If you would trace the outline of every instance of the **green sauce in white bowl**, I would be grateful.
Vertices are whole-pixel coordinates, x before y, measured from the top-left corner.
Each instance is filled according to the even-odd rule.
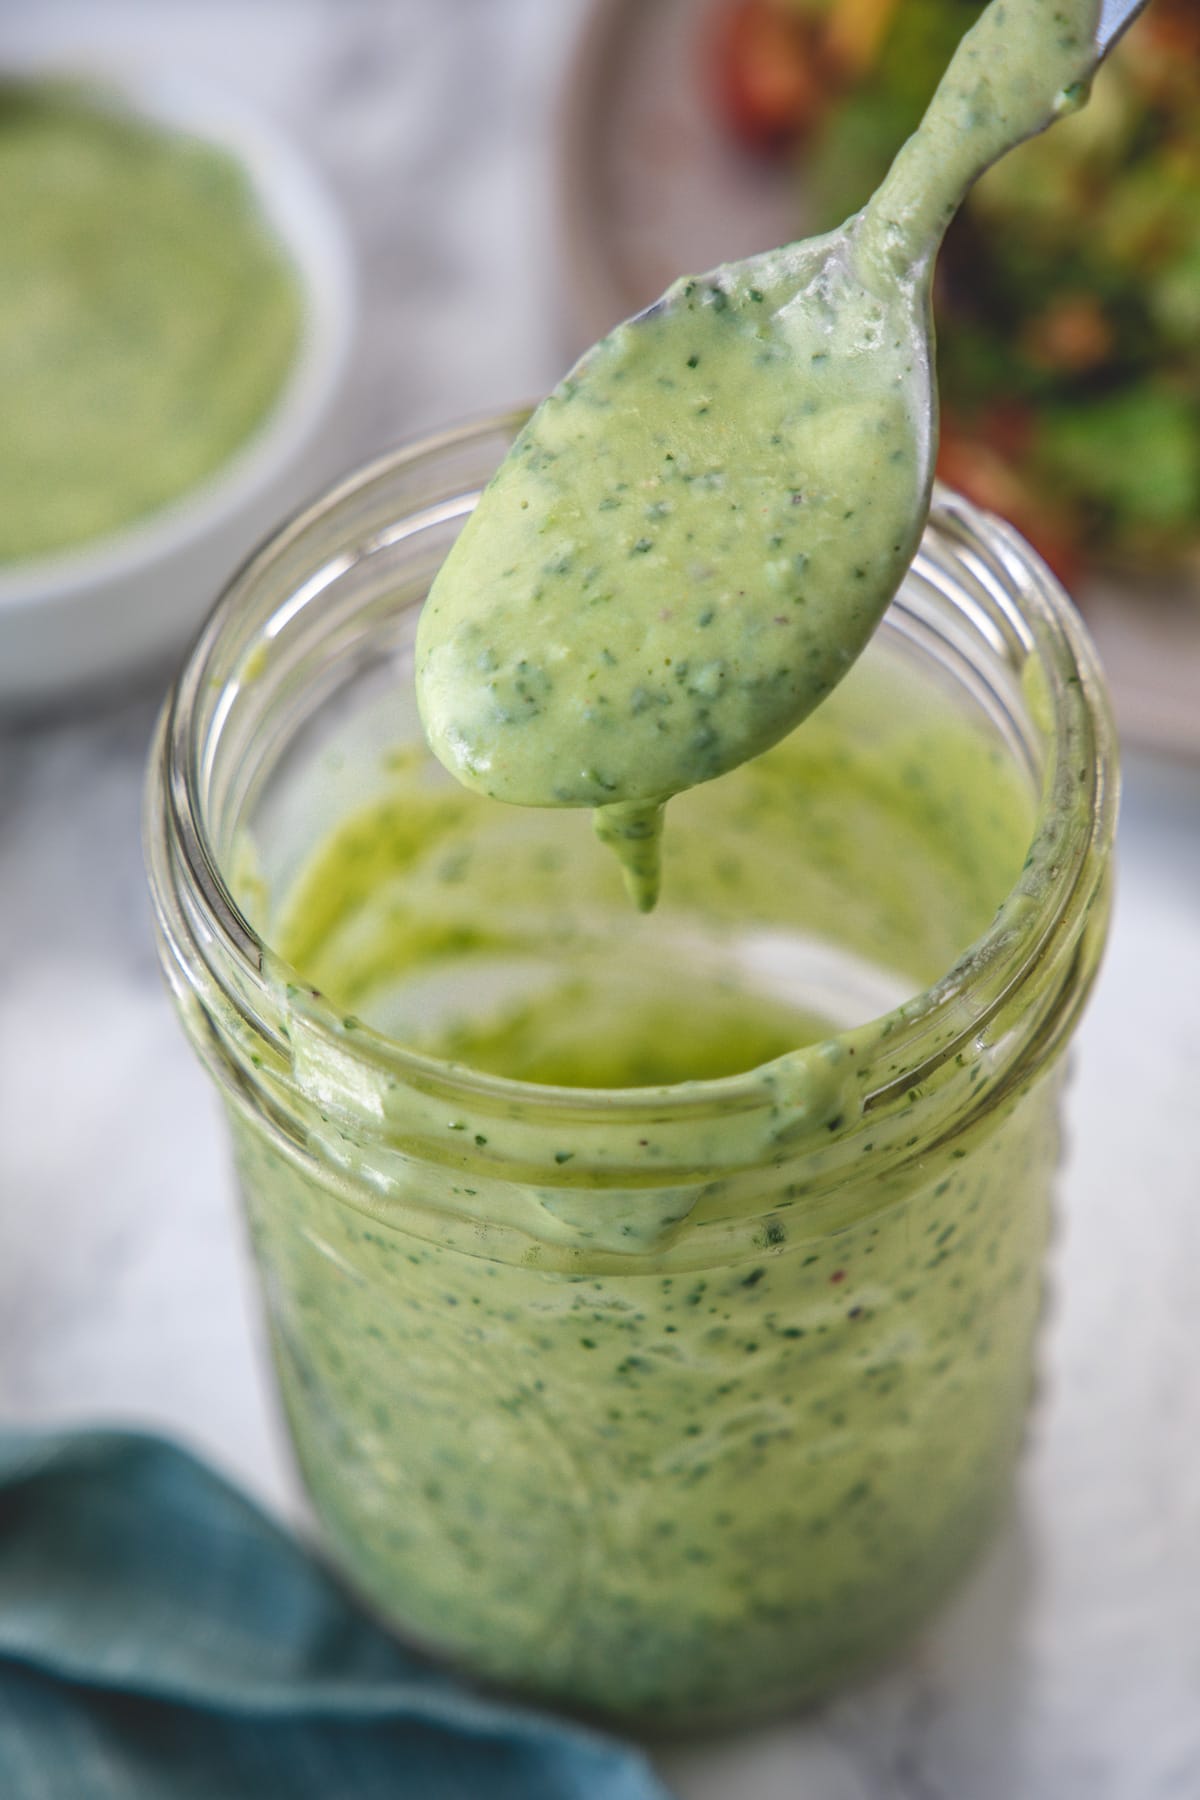
[[[295,361],[302,331],[303,295],[296,269],[258,204],[247,171],[227,149],[158,125],[81,86],[51,81],[10,81],[0,86],[0,385],[4,393],[4,430],[0,437],[0,565],[51,555],[100,539],[159,511],[211,476],[256,432],[278,399]]]

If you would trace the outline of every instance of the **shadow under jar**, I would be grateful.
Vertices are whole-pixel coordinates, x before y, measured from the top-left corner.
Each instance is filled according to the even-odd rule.
[[[1029,1397],[1059,1132],[1063,1054],[1094,978],[1107,925],[1116,785],[1111,722],[1094,657],[1068,600],[1012,530],[943,494],[910,575],[866,655],[826,704],[783,746],[669,807],[663,904],[640,919],[582,813],[506,808],[457,788],[424,750],[412,690],[412,635],[430,578],[521,421],[511,417],[433,439],[376,463],[287,527],[234,580],[195,646],[163,714],[149,774],[145,833],[163,962],[187,1030],[224,1097],[292,1438],[334,1562],[368,1604],[410,1639],[480,1675],[564,1704],[659,1730],[742,1718],[813,1696],[911,1632],[966,1565],[1004,1503]]]

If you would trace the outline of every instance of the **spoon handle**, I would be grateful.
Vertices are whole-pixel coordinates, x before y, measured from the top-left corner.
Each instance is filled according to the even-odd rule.
[[[1102,15],[1135,10],[1137,0],[1017,0],[993,0],[959,44],[916,132],[900,150],[887,176],[861,214],[856,237],[861,266],[881,268],[885,279],[927,279],[943,233],[971,186],[992,163],[1023,140],[1039,132],[1086,99],[1091,77],[1102,56]]]

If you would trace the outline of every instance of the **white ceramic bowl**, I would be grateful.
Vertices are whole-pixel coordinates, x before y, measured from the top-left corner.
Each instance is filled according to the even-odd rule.
[[[267,417],[246,442],[206,480],[144,521],[54,556],[0,566],[0,707],[9,712],[39,706],[162,661],[181,648],[234,568],[269,530],[334,474],[341,461],[337,416],[351,344],[355,307],[353,261],[345,226],[324,184],[284,136],[233,99],[185,76],[158,72],[113,78],[106,73],[94,77],[97,89],[151,122],[187,131],[231,152],[245,166],[259,206],[294,264],[306,301],[301,339],[291,373]]]

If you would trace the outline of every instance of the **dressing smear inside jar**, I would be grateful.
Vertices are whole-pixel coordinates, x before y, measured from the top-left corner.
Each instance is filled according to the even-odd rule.
[[[1019,873],[1034,831],[1033,779],[991,720],[976,716],[897,646],[879,645],[801,729],[761,758],[675,800],[666,892],[655,915],[632,916],[615,864],[577,813],[503,806],[459,787],[424,748],[415,714],[400,729],[390,696],[373,728],[361,718],[354,729],[381,746],[340,745],[311,771],[321,799],[303,807],[299,845],[284,832],[271,854],[285,874],[266,882],[255,924],[270,945],[341,1012],[414,1050],[494,1075],[575,1088],[618,1089],[701,1081],[738,1074],[887,1013],[938,979],[984,930]],[[314,816],[337,821],[307,844]]]

